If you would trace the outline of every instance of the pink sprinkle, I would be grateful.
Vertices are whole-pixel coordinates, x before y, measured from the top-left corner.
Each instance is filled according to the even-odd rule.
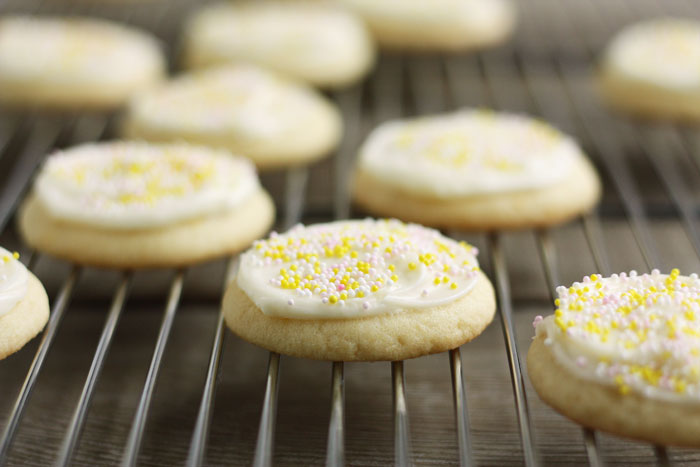
[[[337,287],[337,290],[341,291],[345,289],[345,286],[343,284],[339,284]]]
[[[539,323],[543,320],[543,317],[541,315],[537,315],[534,320],[533,323],[533,327],[535,327],[536,328]]]

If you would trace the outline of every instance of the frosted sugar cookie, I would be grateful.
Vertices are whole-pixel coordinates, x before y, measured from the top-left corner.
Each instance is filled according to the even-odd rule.
[[[590,209],[598,200],[600,188],[596,173],[574,141],[546,124],[523,116],[479,110],[463,110],[457,113],[385,123],[373,131],[361,148],[354,179],[353,194],[356,203],[376,215],[389,216],[438,227],[479,230],[541,226],[562,222]]]
[[[401,360],[455,348],[478,336],[493,318],[495,303],[491,283],[479,269],[475,247],[444,237],[437,231],[413,224],[404,224],[396,220],[379,220],[367,219],[296,227],[283,234],[272,234],[269,239],[255,242],[254,247],[241,256],[238,273],[224,296],[223,309],[227,325],[242,338],[273,351],[305,358],[342,361]]]
[[[700,281],[697,275],[683,276],[675,268],[668,276],[655,270],[650,274],[639,275],[634,271],[604,278],[594,274],[568,287],[558,287],[555,314],[544,319],[537,317],[535,321],[536,335],[528,354],[528,368],[531,381],[541,398],[559,412],[586,426],[624,436],[659,444],[700,447]]]
[[[338,0],[365,20],[378,43],[386,48],[428,51],[460,51],[478,49],[496,45],[504,41],[512,34],[516,15],[515,9],[511,2],[507,0],[372,0]]]
[[[155,39],[146,33],[118,24],[96,19],[76,18],[5,17],[0,20],[0,103],[12,105],[66,108],[88,108],[107,109],[121,106],[131,94],[151,86],[162,79],[165,72],[165,59]]]
[[[273,221],[274,209],[270,198],[260,186],[253,166],[246,160],[226,152],[185,145],[151,145],[144,143],[113,142],[98,144],[88,144],[59,152],[49,157],[38,175],[31,194],[21,207],[19,221],[20,231],[27,243],[41,251],[78,263],[99,266],[127,268],[182,266],[237,252],[265,233]]]
[[[217,147],[222,147],[252,159],[259,168],[275,168],[304,164],[326,156],[338,144],[342,129],[339,112],[330,102],[313,90],[286,80],[253,66],[239,65],[184,75],[131,101],[124,126],[125,137],[160,142],[181,140]]]
[[[197,68],[230,63],[246,62],[255,63],[317,86],[326,87],[338,87],[352,84],[367,74],[374,61],[374,47],[372,39],[362,21],[350,13],[326,3],[291,1],[280,2],[256,1],[216,4],[205,8],[193,16],[185,30],[184,57],[186,67]]]
[[[27,270],[25,266],[19,261],[19,255],[8,251],[0,247],[0,360],[19,350],[42,330],[46,324],[49,314],[48,298],[43,287],[37,278]]]
[[[624,29],[612,40],[603,57],[598,74],[599,87],[604,98],[612,106],[621,110],[644,116],[700,121],[700,22],[686,19],[662,18],[635,24]]]

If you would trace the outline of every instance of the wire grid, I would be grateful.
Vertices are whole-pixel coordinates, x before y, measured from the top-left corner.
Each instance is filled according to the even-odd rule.
[[[364,85],[333,95],[346,119],[347,133],[332,165],[333,183],[325,189],[333,201],[316,210],[306,196],[320,180],[318,170],[294,169],[283,174],[284,189],[276,198],[282,208],[279,228],[284,229],[300,221],[351,217],[347,178],[358,143],[376,123],[399,116],[438,112],[472,104],[539,115],[580,138],[606,181],[606,195],[600,210],[577,221],[589,251],[579,251],[576,261],[587,255],[600,273],[609,274],[616,258],[608,253],[607,224],[620,221],[629,225],[628,241],[634,242],[645,269],[671,267],[660,252],[656,223],[673,222],[681,226],[695,255],[700,252],[697,224],[697,191],[693,182],[700,180],[700,134],[688,128],[628,122],[611,116],[598,107],[590,82],[590,66],[605,37],[617,26],[633,18],[662,13],[663,6],[654,2],[625,2],[617,0],[603,6],[591,0],[532,0],[521,5],[550,15],[550,24],[567,32],[565,40],[549,43],[550,29],[540,27],[542,19],[523,13],[524,29],[512,45],[472,57],[383,57],[375,74]],[[38,165],[50,148],[109,137],[114,121],[111,116],[5,115],[0,131],[0,178],[5,179],[0,192],[0,230],[5,230]],[[562,461],[540,451],[547,446],[538,435],[528,404],[533,402],[522,364],[523,347],[516,335],[516,317],[526,307],[511,294],[514,272],[509,267],[508,234],[497,232],[486,234],[465,237],[482,247],[482,260],[497,290],[500,321],[512,386],[511,396],[521,446],[511,446],[513,464],[537,465]],[[72,412],[65,417],[65,429],[54,458],[59,466],[74,462],[92,402],[134,280],[131,272],[123,272],[117,281],[83,387]],[[91,272],[70,265],[52,304],[52,316],[0,435],[0,466],[7,462],[40,375],[80,279]],[[161,365],[187,280],[185,270],[173,272],[150,364],[120,457],[121,465],[136,465],[143,442]],[[186,465],[205,465],[217,398],[216,393],[228,334],[220,314],[214,324],[214,338],[207,344],[210,355],[186,457]],[[463,369],[460,349],[448,352],[457,454],[450,462],[465,465],[490,463],[472,440],[467,385],[477,385]],[[273,464],[280,374],[286,360],[271,352],[269,357],[254,454],[246,463],[263,466]],[[394,462],[401,465],[431,461],[413,452],[404,362],[391,363]],[[326,450],[317,461],[340,466],[346,461],[345,369],[343,362],[329,363],[331,392]],[[556,239],[568,230],[531,232],[549,293],[561,282],[559,268],[568,267]],[[655,456],[628,458],[663,465],[693,463],[700,459],[696,451],[678,451],[671,457],[663,446],[642,452]],[[580,437],[589,465],[606,465],[612,452],[599,446],[599,434],[583,428]],[[671,4],[678,11],[697,12],[688,1]],[[23,255],[32,269],[38,264],[39,254]],[[222,286],[227,282],[236,261],[230,258]],[[170,13],[162,9],[153,18],[167,19]],[[581,31],[581,16],[601,21],[587,21]],[[639,174],[639,165],[649,168],[649,173]],[[119,19],[131,20],[127,11]],[[579,277],[591,270],[578,270]],[[661,190],[647,190],[653,184]],[[173,22],[162,22],[171,29]]]

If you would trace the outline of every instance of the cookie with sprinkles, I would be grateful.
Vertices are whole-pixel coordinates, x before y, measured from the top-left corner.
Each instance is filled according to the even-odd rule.
[[[376,215],[389,216],[436,227],[472,230],[527,228],[563,222],[589,210],[595,205],[600,195],[600,183],[595,171],[575,141],[545,123],[524,116],[485,110],[464,109],[450,114],[387,122],[373,131],[360,150],[353,181],[353,198],[359,206]]]
[[[19,223],[20,231],[26,242],[41,251],[77,263],[99,266],[125,268],[184,266],[240,251],[268,231],[274,217],[274,207],[269,195],[261,188],[253,165],[247,160],[227,152],[183,144],[161,145],[132,142],[111,142],[78,146],[49,156],[35,181],[32,192],[20,208]]]
[[[267,67],[313,85],[328,88],[342,87],[355,83],[368,73],[374,62],[374,43],[363,22],[353,14],[326,2],[292,1],[266,1],[224,3],[207,6],[189,19],[184,35],[184,62],[188,68],[210,67],[230,63],[251,62]]]
[[[44,328],[48,320],[49,314],[49,307],[47,295],[41,283],[19,260],[19,254],[0,247],[0,360],[18,351]]]
[[[622,436],[664,445],[700,447],[700,281],[696,273],[685,277],[676,268],[666,275],[654,270],[648,274],[638,274],[634,271],[603,277],[594,274],[571,286],[558,288],[555,313],[545,318],[538,316],[534,323],[536,335],[528,353],[527,363],[531,382],[542,399],[560,413],[583,425]]]
[[[327,156],[338,144],[342,131],[342,123],[339,112],[333,104],[315,90],[251,65],[231,65],[225,67],[186,74],[134,98],[129,104],[123,130],[125,137],[156,142],[184,141],[227,149],[251,159],[258,168],[276,168],[303,165]]]
[[[495,46],[507,40],[512,34],[516,20],[516,9],[511,0],[383,0],[336,0],[356,13],[366,21],[373,35],[382,48],[413,51],[450,52],[461,52],[486,48]]]
[[[464,242],[457,242],[431,229],[394,220],[365,219],[295,227],[283,234],[273,233],[268,239],[255,242],[253,247],[241,256],[238,274],[224,295],[223,310],[227,325],[242,338],[272,351],[304,358],[341,361],[400,360],[453,349],[477,337],[492,320],[496,308],[492,285],[479,268],[476,248]]]
[[[700,21],[684,18],[657,18],[628,26],[613,38],[603,55],[597,75],[598,87],[603,98],[612,107],[624,112],[645,117],[686,120],[700,122]]]
[[[77,108],[112,109],[123,105],[130,96],[149,87],[162,80],[165,74],[165,59],[157,40],[147,33],[120,24],[102,20],[75,17],[67,18],[43,18],[19,16],[8,16],[0,19],[0,103],[15,106],[34,106],[48,108],[73,109]]]

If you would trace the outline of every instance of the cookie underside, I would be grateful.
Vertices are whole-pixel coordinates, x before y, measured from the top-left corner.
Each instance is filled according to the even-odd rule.
[[[225,214],[202,218],[154,229],[116,231],[57,220],[49,216],[33,194],[20,207],[19,224],[20,230],[26,242],[41,251],[66,260],[86,265],[120,268],[139,268],[184,266],[235,253],[247,247],[253,241],[266,233],[274,220],[274,206],[268,194],[264,190],[259,190],[235,209]]]
[[[47,295],[42,285],[36,277],[29,273],[27,291],[25,297],[8,313],[0,317],[0,360],[1,360],[18,351],[41,331],[47,323],[49,315],[49,307]]]
[[[616,388],[580,378],[572,374],[556,360],[549,347],[544,344],[544,336],[539,336],[532,342],[527,358],[528,373],[533,386],[541,398],[549,405],[562,414],[587,427],[626,437],[658,444],[700,448],[700,404],[692,405],[650,399],[633,392],[623,396]]]
[[[320,360],[345,361],[380,361],[401,360],[444,351],[455,348],[477,337],[492,320],[495,310],[494,290],[484,274],[480,273],[473,291],[451,303],[435,307],[353,319],[288,319],[265,315],[238,286],[235,279],[229,286],[223,300],[223,309],[226,322],[231,330],[245,340],[272,351],[292,356]]]
[[[393,217],[434,227],[467,230],[521,229],[547,226],[564,222],[593,208],[600,196],[600,182],[591,164],[583,158],[578,158],[566,179],[554,185],[538,189],[525,190],[511,193],[502,193],[444,199],[431,199],[414,195],[386,185],[360,168],[355,175],[353,183],[353,199],[359,206],[376,215]]]

